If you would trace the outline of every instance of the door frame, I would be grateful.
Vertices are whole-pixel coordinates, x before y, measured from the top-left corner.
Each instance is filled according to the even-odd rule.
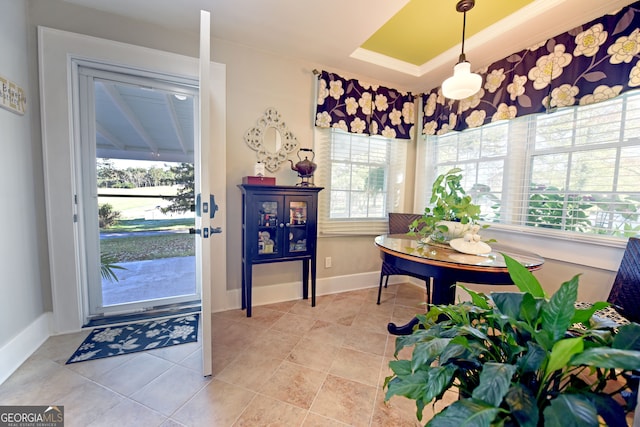
[[[152,69],[172,75],[183,76],[198,80],[199,59],[142,47],[39,26],[38,31],[38,50],[45,195],[53,318],[51,329],[53,334],[58,334],[79,331],[82,326],[85,296],[82,283],[83,277],[78,255],[83,249],[78,224],[73,218],[80,213],[74,196],[78,193],[76,182],[79,171],[75,170],[73,159],[73,145],[80,135],[73,124],[78,115],[76,95],[73,90],[73,59],[124,64],[136,69]],[[226,85],[226,69],[224,64],[210,63],[210,92],[216,95],[211,100],[211,146],[209,164],[213,164],[215,160],[225,159]],[[219,248],[212,251],[209,263],[216,274],[212,276],[210,284],[203,283],[203,288],[210,285],[213,307],[202,309],[209,311],[227,309],[218,304],[226,304],[226,260],[224,240],[222,245],[211,240],[210,245]],[[215,194],[217,205],[226,206],[226,172],[223,160],[215,173],[209,175],[211,192]],[[216,225],[226,229],[225,208],[220,208],[215,219]],[[216,235],[218,243],[224,234]]]

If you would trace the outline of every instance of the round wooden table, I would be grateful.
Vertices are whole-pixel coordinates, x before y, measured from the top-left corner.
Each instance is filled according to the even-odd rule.
[[[478,284],[507,285],[513,284],[508,272],[502,253],[518,261],[531,271],[540,269],[545,260],[537,255],[527,251],[496,243],[490,243],[492,250],[489,254],[477,255],[464,254],[456,251],[447,245],[433,244],[425,244],[419,240],[403,234],[377,236],[374,240],[380,251],[380,256],[383,261],[403,270],[424,276],[433,277],[432,304],[439,305],[455,303],[455,283],[462,282]],[[389,333],[396,335],[410,334],[417,321],[415,318],[405,325],[399,326],[389,322],[388,329]]]

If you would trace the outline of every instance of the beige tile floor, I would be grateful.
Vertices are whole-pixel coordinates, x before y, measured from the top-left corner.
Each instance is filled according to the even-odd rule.
[[[313,309],[308,301],[294,301],[253,308],[253,318],[246,318],[244,311],[236,310],[214,314],[212,319],[214,373],[212,377],[202,377],[200,343],[185,344],[162,349],[66,365],[68,358],[87,335],[88,331],[49,338],[0,388],[0,405],[65,405],[65,426],[287,426],[409,426],[420,425],[415,418],[415,404],[397,396],[385,405],[383,385],[385,377],[390,374],[388,363],[393,357],[395,338],[385,332],[388,321],[404,324],[420,309],[419,305],[424,299],[424,292],[420,287],[404,284],[390,286],[383,294],[382,305],[376,305],[377,288],[319,297]]]

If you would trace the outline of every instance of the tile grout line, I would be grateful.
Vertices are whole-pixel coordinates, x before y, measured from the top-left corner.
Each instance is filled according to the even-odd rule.
[[[387,358],[386,353],[390,338],[388,333],[385,342],[385,347],[383,351],[383,356],[382,356],[378,373],[378,377],[376,387],[376,392],[374,398],[374,402],[369,422],[369,426],[372,426],[374,418],[376,411],[376,404],[378,401],[378,397],[384,390],[383,386],[380,385],[381,379],[386,361]]]

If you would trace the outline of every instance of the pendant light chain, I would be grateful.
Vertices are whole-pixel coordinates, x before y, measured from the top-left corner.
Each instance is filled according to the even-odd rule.
[[[461,56],[460,54],[459,62],[465,61],[466,59],[465,52],[464,54],[465,38],[466,18],[466,9],[463,13],[463,20],[462,37]]]
[[[463,20],[461,53],[458,62],[454,67],[454,72],[453,76],[445,80],[442,85],[442,93],[446,98],[456,100],[463,99],[473,95],[479,91],[482,83],[482,77],[475,73],[471,73],[470,68],[470,64],[467,60],[464,52],[466,29],[466,12],[474,7],[476,0],[459,0],[456,6],[456,11],[463,14]]]
[[[459,63],[466,61],[466,56],[464,52],[465,43],[466,27],[466,15],[467,11],[471,10],[475,5],[475,0],[460,0],[456,6],[456,12],[462,12],[463,16],[462,39],[461,52],[459,59]]]

